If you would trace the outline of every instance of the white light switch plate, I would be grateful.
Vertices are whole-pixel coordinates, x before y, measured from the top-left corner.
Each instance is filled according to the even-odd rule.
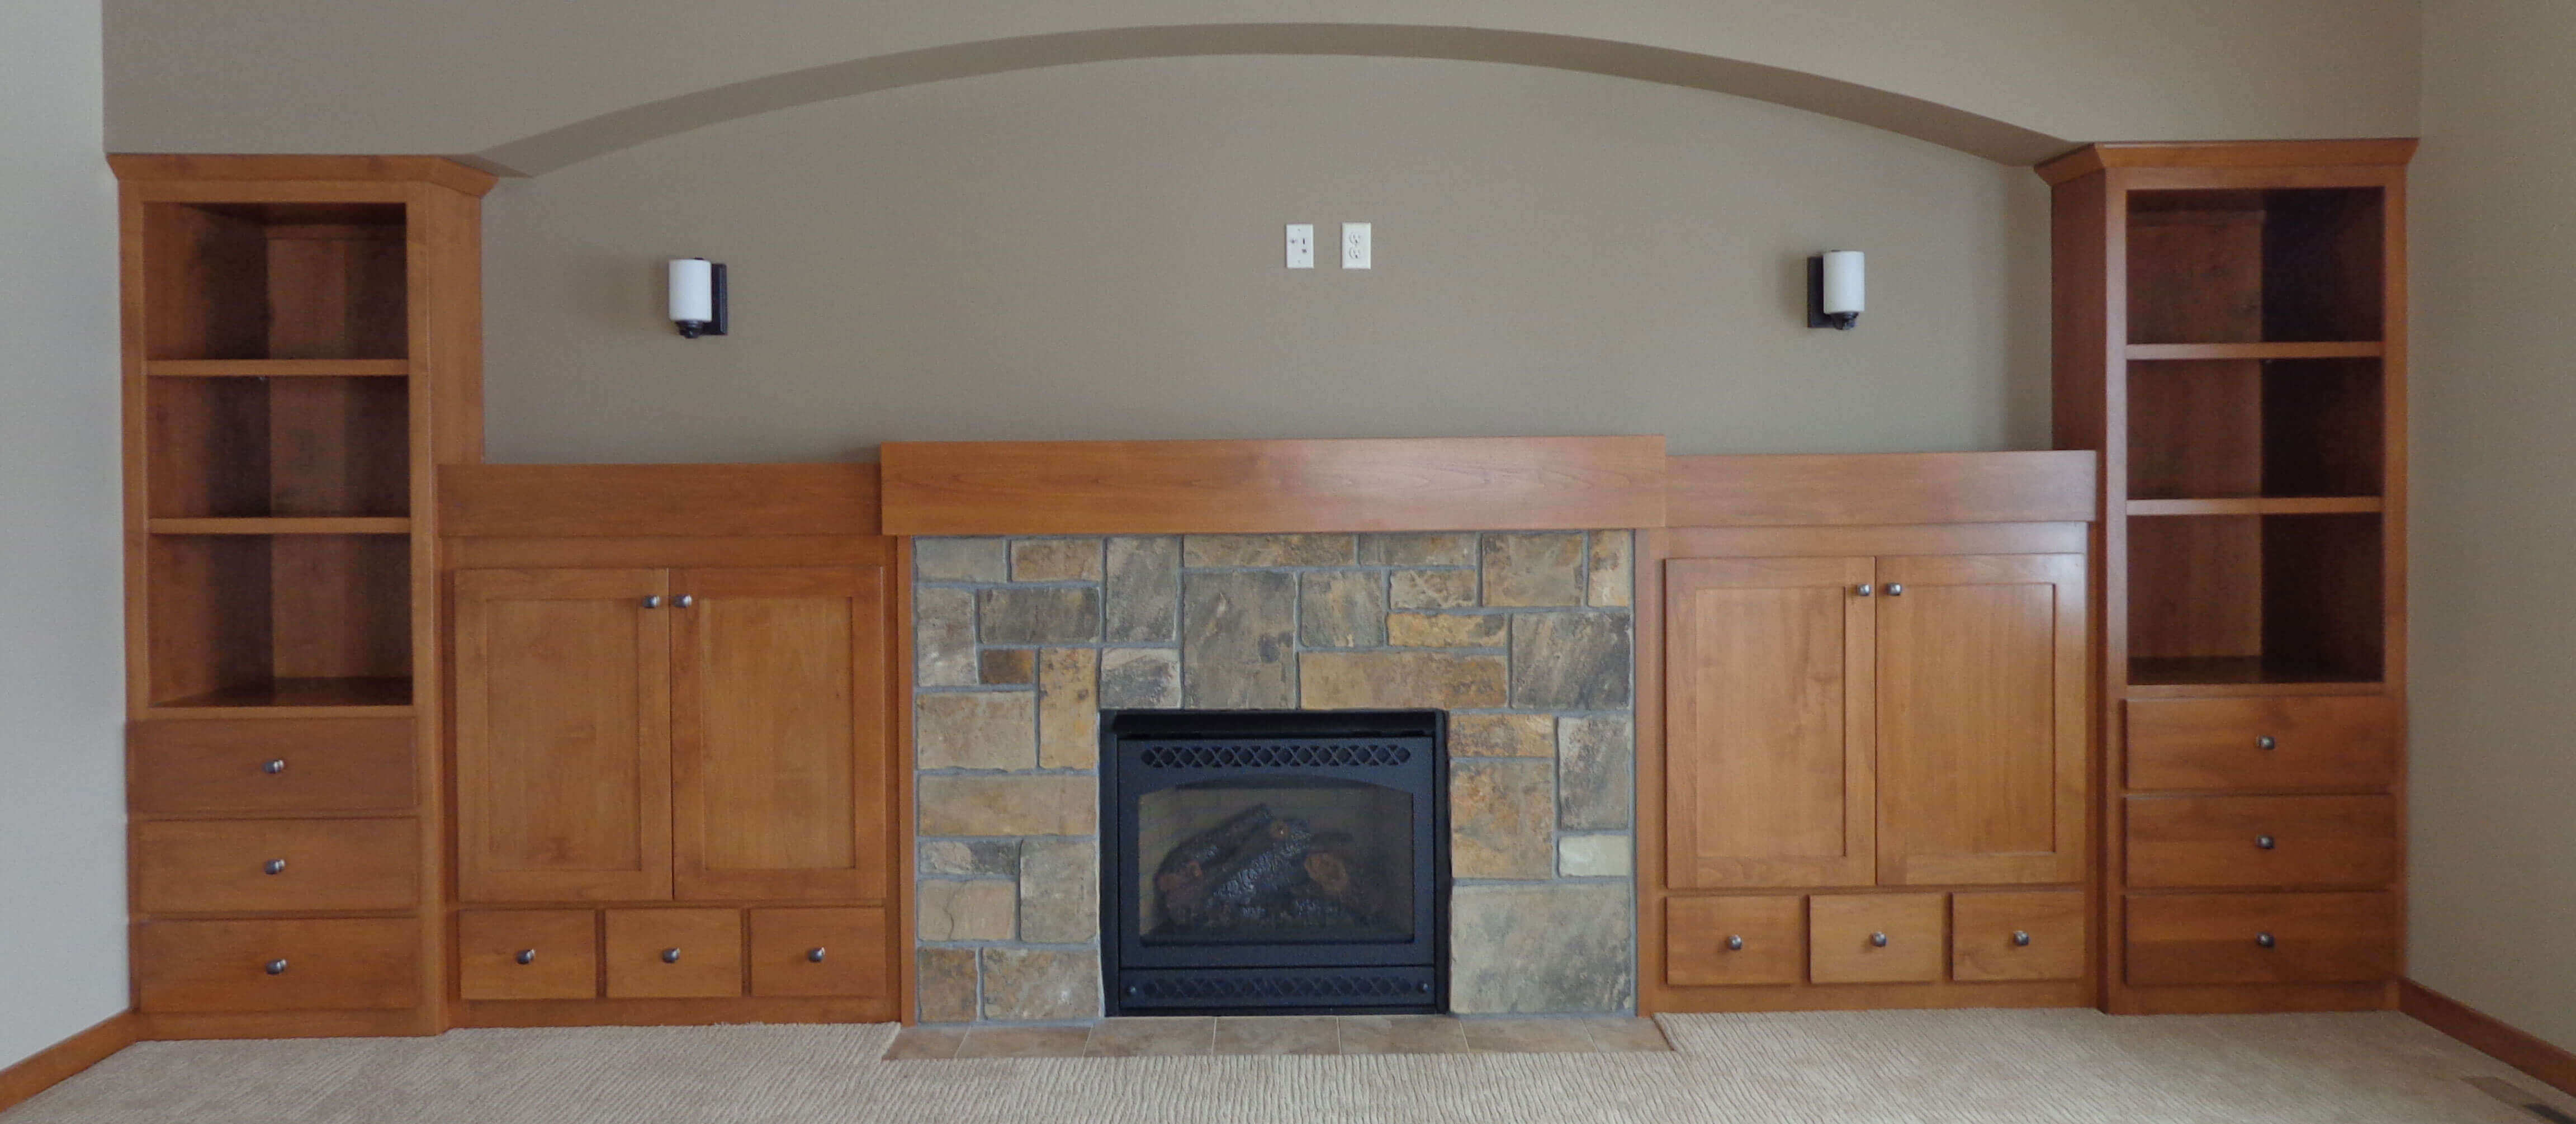
[[[1311,269],[1315,267],[1315,230],[1313,224],[1288,224],[1286,228],[1285,251],[1286,267],[1292,269]]]
[[[1343,223],[1342,228],[1342,268],[1347,269],[1370,269],[1372,260],[1372,223]]]

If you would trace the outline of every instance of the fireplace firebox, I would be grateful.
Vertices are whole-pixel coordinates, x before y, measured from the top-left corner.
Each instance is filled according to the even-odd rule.
[[[1108,1014],[1290,1014],[1438,1012],[1447,1010],[1449,865],[1444,713],[1437,711],[1156,711],[1104,711],[1102,726],[1103,956]]]

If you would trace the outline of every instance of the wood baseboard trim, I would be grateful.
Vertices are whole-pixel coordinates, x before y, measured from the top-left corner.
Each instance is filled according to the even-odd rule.
[[[2576,1055],[2409,979],[2400,982],[2400,1011],[2563,1092],[2576,1096]]]
[[[140,1037],[140,1021],[132,1011],[122,1012],[5,1069],[0,1069],[0,1112],[6,1111],[135,1043]]]

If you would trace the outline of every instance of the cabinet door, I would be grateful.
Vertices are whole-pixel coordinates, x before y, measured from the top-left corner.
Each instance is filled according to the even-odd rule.
[[[460,895],[471,902],[667,899],[671,895],[669,737],[670,609],[647,606],[667,603],[669,575],[661,570],[482,570],[455,575],[456,755]]]
[[[862,900],[883,898],[886,884],[886,578],[882,567],[683,571],[675,589],[687,606],[675,612],[673,764],[677,894],[691,900]]]
[[[1873,624],[1879,599],[1859,592],[1873,577],[1873,559],[1824,559],[1677,559],[1666,562],[1665,656],[1669,884],[1679,888],[1869,885],[1873,879],[1874,799]]]
[[[1879,612],[1879,877],[1887,885],[2076,882],[2084,877],[2087,716],[2084,563],[2080,554],[1881,558],[1878,571],[1885,589]]]

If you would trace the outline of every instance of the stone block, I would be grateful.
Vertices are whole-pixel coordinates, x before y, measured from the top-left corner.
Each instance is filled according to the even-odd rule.
[[[1478,709],[1504,706],[1507,673],[1503,657],[1494,655],[1465,655],[1435,651],[1372,652],[1307,652],[1300,658],[1300,698],[1305,709],[1405,708]]]
[[[1633,533],[1625,530],[1605,530],[1590,532],[1587,603],[1596,607],[1629,607],[1632,602],[1633,572]]]
[[[1028,769],[1036,766],[1034,693],[1024,691],[922,694],[916,697],[915,735],[919,769]]]
[[[1633,843],[1630,835],[1578,835],[1561,837],[1559,845],[1559,873],[1565,877],[1629,877],[1633,870]]]
[[[1300,575],[1299,643],[1308,648],[1343,648],[1376,647],[1387,644],[1387,612],[1386,585],[1383,573],[1368,571],[1310,572]]]
[[[929,875],[1017,877],[1020,842],[1016,840],[925,840],[918,841],[916,851],[919,873]]]
[[[1631,623],[1627,613],[1535,613],[1516,616],[1512,628],[1511,662],[1512,668],[1511,706],[1535,710],[1607,710],[1628,708],[1631,701]]]
[[[980,677],[975,636],[975,609],[972,591],[952,588],[918,588],[914,600],[916,685],[928,687],[957,687],[977,685]]]
[[[1452,897],[1452,1010],[1462,1014],[1600,1013],[1630,1009],[1635,991],[1632,942],[1633,896],[1628,883],[1557,883],[1527,886],[1495,885],[1457,886]]]
[[[1099,935],[1100,856],[1097,842],[1085,839],[1031,839],[1024,842],[1018,882],[1020,940],[1032,943],[1084,943]]]
[[[1038,735],[1040,767],[1050,769],[1087,769],[1096,766],[1098,753],[1098,712],[1099,652],[1092,649],[1042,649],[1038,661]]]
[[[1180,593],[1180,539],[1170,536],[1112,537],[1106,542],[1106,641],[1113,643],[1176,643],[1178,638],[1177,622]]]
[[[1191,535],[1184,538],[1184,565],[1189,568],[1317,567],[1352,565],[1356,559],[1355,536],[1348,534],[1270,534],[1262,535]]]
[[[1183,703],[1179,650],[1166,649],[1109,649],[1102,656],[1100,707],[1104,709],[1178,709]]]
[[[976,1021],[980,1011],[978,988],[978,955],[975,949],[925,949],[916,949],[919,1020],[924,1023],[964,1023]]]
[[[1012,540],[1010,547],[1010,576],[1014,582],[1100,581],[1103,575],[1103,542],[1097,538]]]
[[[1472,532],[1446,532],[1442,533],[1381,533],[1360,536],[1359,560],[1362,565],[1420,566],[1475,566],[1478,560],[1478,535]]]
[[[1007,881],[923,879],[917,883],[915,900],[920,940],[927,941],[1005,941],[1013,938],[1016,897],[1016,884]]]
[[[984,686],[1026,686],[1035,682],[1035,652],[1029,649],[984,649],[979,654],[980,680]]]
[[[1007,776],[931,775],[918,778],[919,832],[923,836],[978,837],[1041,835],[1086,835],[1094,833],[1098,818],[1097,778],[1083,775],[1013,775]]]
[[[1561,826],[1570,830],[1623,830],[1630,827],[1634,776],[1633,725],[1627,717],[1565,717],[1558,722],[1557,741],[1559,814]]]
[[[1285,709],[1297,706],[1295,637],[1296,575],[1278,572],[1186,573],[1183,583],[1182,679],[1187,707],[1221,709]]]
[[[996,538],[943,538],[919,538],[915,542],[914,578],[919,581],[997,583],[1008,580],[1007,540]]]
[[[1426,610],[1475,607],[1478,596],[1478,572],[1471,570],[1396,570],[1390,576],[1390,606],[1395,609]]]
[[[1092,587],[1014,587],[976,591],[981,639],[985,644],[1020,645],[1095,643],[1100,637],[1100,590]]]
[[[1101,968],[1097,952],[1026,949],[988,948],[982,949],[983,1018],[995,1021],[1059,1021],[1097,1018],[1101,1012]]]
[[[1497,614],[1448,614],[1394,613],[1386,618],[1386,643],[1402,647],[1498,648],[1506,645],[1509,616]]]
[[[1545,760],[1525,758],[1461,758],[1451,760],[1452,866],[1456,878],[1547,879],[1553,875],[1555,815],[1551,764]]]
[[[1449,751],[1454,756],[1513,757],[1551,758],[1556,752],[1555,718],[1544,714],[1462,714],[1451,716],[1449,728]]]
[[[1484,605],[1502,607],[1580,606],[1584,603],[1585,587],[1583,572],[1587,552],[1582,532],[1545,532],[1541,533],[1494,533],[1483,536],[1481,562]]]

